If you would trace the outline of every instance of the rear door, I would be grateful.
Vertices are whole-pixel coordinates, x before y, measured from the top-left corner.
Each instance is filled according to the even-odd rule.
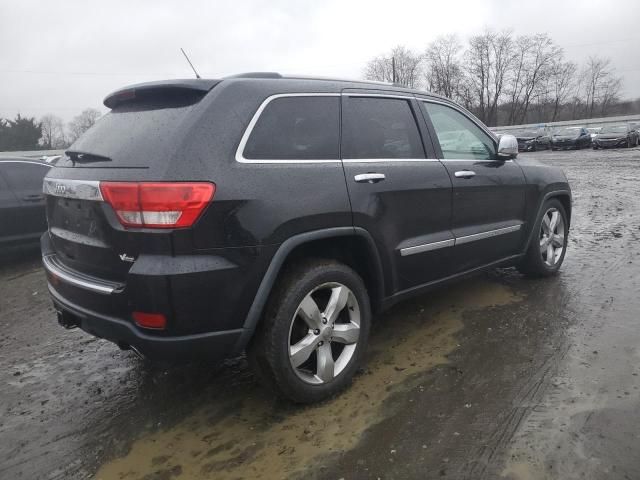
[[[409,289],[446,275],[449,271],[449,252],[453,244],[453,235],[450,228],[451,216],[451,182],[444,166],[436,158],[415,98],[356,90],[342,92],[342,144],[341,151],[348,190],[352,206],[354,226],[365,228],[374,237],[390,282],[387,294]]]
[[[445,166],[453,182],[453,212],[452,229],[456,239],[453,258],[456,271],[460,272],[493,262],[518,253],[522,245],[523,225],[525,217],[525,179],[521,168],[512,160],[502,160],[497,158],[497,143],[491,135],[467,113],[449,103],[421,100],[423,111],[438,144],[438,154]],[[449,141],[455,133],[456,141]]]
[[[14,230],[14,234],[26,240],[36,239],[47,229],[44,197],[42,189],[43,179],[49,169],[48,165],[36,162],[20,161],[2,162],[2,169],[4,177],[13,193],[14,199],[14,225],[9,229]]]

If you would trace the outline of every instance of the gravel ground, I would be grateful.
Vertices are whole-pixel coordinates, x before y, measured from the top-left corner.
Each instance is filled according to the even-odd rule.
[[[420,478],[487,479],[640,479],[640,330],[638,326],[640,310],[640,215],[640,148],[625,150],[524,153],[565,169],[574,191],[574,212],[569,248],[561,274],[553,279],[530,281],[510,269],[491,272],[398,305],[384,315],[374,326],[368,363],[345,394],[316,406],[296,407],[273,400],[256,382],[241,357],[219,365],[203,364],[166,368],[148,365],[130,353],[78,331],[66,331],[57,325],[36,251],[0,260],[0,479],[221,479],[246,478],[397,479]]]

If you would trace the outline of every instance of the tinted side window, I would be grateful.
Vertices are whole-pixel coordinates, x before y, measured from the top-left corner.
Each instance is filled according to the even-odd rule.
[[[343,105],[343,159],[394,159],[425,158],[425,155],[418,128],[408,100],[368,97],[348,97]]]
[[[50,168],[38,164],[20,163],[8,162],[2,165],[2,170],[6,178],[14,192],[21,192],[32,191],[37,193],[42,191],[42,187],[43,179]]]
[[[285,97],[272,100],[263,111],[252,131],[244,150],[244,158],[251,159],[278,160],[278,159],[305,160],[339,159],[339,97]]]
[[[491,137],[466,116],[454,109],[445,105],[423,102],[438,137],[444,159],[467,159],[490,160],[495,158],[495,146]]]

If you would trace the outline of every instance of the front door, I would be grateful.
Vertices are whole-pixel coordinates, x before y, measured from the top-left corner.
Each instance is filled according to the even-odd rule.
[[[512,160],[502,160],[497,157],[497,141],[465,112],[449,104],[426,100],[421,100],[423,111],[433,130],[439,154],[453,182],[453,210],[452,229],[455,237],[454,260],[456,270],[460,272],[497,261],[518,253],[523,243],[525,212],[525,178],[519,165]]]
[[[387,295],[406,290],[447,275],[450,267],[449,256],[454,241],[450,227],[451,215],[451,182],[446,169],[435,157],[426,127],[415,98],[360,91],[348,91],[342,95],[342,156],[347,185],[352,208],[354,225],[366,229],[373,237],[380,252],[387,280]]]

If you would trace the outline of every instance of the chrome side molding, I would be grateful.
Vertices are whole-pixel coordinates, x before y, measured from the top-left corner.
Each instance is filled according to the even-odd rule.
[[[448,247],[454,246],[455,242],[455,239],[449,239],[447,240],[441,241],[425,244],[409,247],[403,248],[400,251],[401,256],[406,256],[416,254]]]
[[[471,235],[458,237],[436,242],[407,247],[400,249],[400,256],[406,256],[416,254],[467,243],[517,231],[522,228],[522,224],[510,226],[492,230]]]
[[[520,230],[523,224],[521,224],[511,226],[470,235],[456,238],[455,245],[463,244],[496,236],[511,233]]]

